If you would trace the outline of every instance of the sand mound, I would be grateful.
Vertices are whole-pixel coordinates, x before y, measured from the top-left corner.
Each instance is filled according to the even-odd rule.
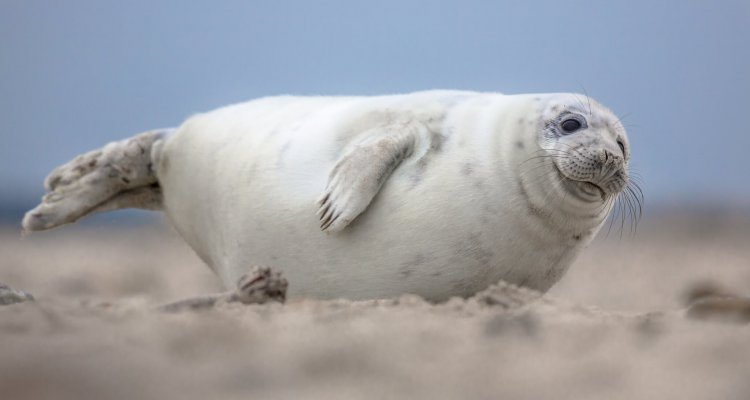
[[[670,234],[645,232],[636,240],[597,243],[588,251],[561,284],[548,296],[502,284],[469,299],[455,299],[443,304],[431,304],[415,296],[363,302],[306,300],[260,305],[222,304],[212,309],[171,313],[155,312],[155,306],[169,300],[219,290],[217,281],[174,236],[159,230],[110,232],[105,230],[63,231],[20,240],[15,232],[3,234],[1,281],[34,294],[38,300],[0,307],[0,391],[3,399],[259,399],[359,399],[363,398],[508,399],[750,399],[750,326],[685,319],[679,297],[689,283],[708,276],[739,291],[750,287],[746,230],[725,230],[713,240],[681,234],[681,227]]]

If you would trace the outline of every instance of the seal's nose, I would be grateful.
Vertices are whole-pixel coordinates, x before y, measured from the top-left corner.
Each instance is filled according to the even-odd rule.
[[[602,166],[606,164],[610,163],[618,165],[623,161],[623,158],[619,155],[608,149],[603,149],[599,155],[599,161],[601,162]]]

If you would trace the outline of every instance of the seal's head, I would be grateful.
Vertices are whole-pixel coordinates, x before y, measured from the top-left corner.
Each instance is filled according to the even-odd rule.
[[[536,142],[535,149],[526,150],[521,166],[519,184],[531,211],[549,220],[555,220],[556,225],[568,230],[592,233],[601,226],[613,208],[622,218],[621,230],[627,218],[631,220],[631,230],[636,227],[641,212],[642,192],[630,174],[631,153],[627,135],[618,117],[604,106],[584,95],[563,93],[555,94],[532,95],[537,118],[530,133]]]
[[[619,119],[609,110],[594,100],[582,95],[560,95],[552,97],[543,110],[539,136],[540,147],[549,155],[554,169],[570,193],[582,200],[594,202],[605,202],[609,199],[616,197],[628,187],[630,151],[627,135]]]

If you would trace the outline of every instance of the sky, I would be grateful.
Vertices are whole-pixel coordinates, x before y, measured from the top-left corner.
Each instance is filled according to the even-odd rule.
[[[42,180],[51,169],[86,151],[152,128],[175,126],[191,114],[258,97],[280,94],[386,94],[438,88],[517,93],[550,92],[586,92],[619,114],[628,130],[633,153],[632,168],[641,175],[647,204],[677,205],[702,202],[750,206],[750,130],[747,123],[750,105],[750,1],[736,1],[396,1],[240,1],[78,0],[72,1],[0,0],[0,205],[11,201],[32,203],[43,194]]]

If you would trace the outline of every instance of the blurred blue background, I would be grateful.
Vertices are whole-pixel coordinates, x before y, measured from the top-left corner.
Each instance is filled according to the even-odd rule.
[[[83,152],[151,128],[175,126],[190,114],[261,96],[280,94],[383,94],[437,88],[500,91],[504,93],[586,91],[622,116],[630,135],[634,153],[633,168],[642,175],[648,210],[698,205],[750,209],[750,131],[747,120],[750,103],[750,2],[746,1],[409,1],[144,1],[79,0],[63,2],[31,0],[0,0],[0,211],[14,219],[43,194],[42,179],[54,167]]]

